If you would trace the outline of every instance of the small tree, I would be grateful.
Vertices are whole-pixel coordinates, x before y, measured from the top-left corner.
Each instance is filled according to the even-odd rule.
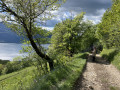
[[[82,33],[83,29],[80,29],[81,27],[80,28],[84,14],[84,12],[78,15],[73,19],[67,19],[61,23],[56,24],[55,29],[54,27],[52,39],[51,41],[53,49],[54,47],[55,52],[62,53],[67,53],[67,55],[71,56],[76,52],[78,48],[76,48],[79,44],[79,40],[78,38],[80,37],[80,33]]]
[[[96,30],[96,27],[92,22],[88,21],[83,21],[84,12],[82,12],[82,13],[78,15],[72,19],[67,19],[64,21],[60,23],[56,24],[52,33],[53,33],[51,40],[52,45],[51,46],[50,48],[51,52],[49,50],[49,53],[54,53],[55,57],[56,55],[61,54],[69,56],[71,56],[72,58],[73,54],[74,54],[86,49],[88,49],[92,44],[93,46],[93,43],[97,41],[95,34]],[[54,56],[50,55],[53,57],[54,57]]]

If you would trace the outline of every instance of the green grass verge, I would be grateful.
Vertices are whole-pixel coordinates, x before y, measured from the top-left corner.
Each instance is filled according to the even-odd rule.
[[[28,67],[30,68],[26,68],[22,70],[17,72],[13,72],[13,73],[0,76],[0,90],[25,90],[29,89],[30,85],[32,84],[31,80],[32,80],[32,82],[35,77],[35,72],[36,68],[34,67]]]
[[[116,51],[118,50],[112,49],[103,49],[102,53],[101,51],[101,56],[106,59],[116,67],[120,70],[120,52]]]
[[[43,79],[42,80],[40,79],[39,81],[39,78],[35,80],[38,80],[34,87],[30,89],[33,90],[72,90],[73,86],[75,82],[81,74],[84,66],[85,66],[86,62],[86,59],[81,58],[79,57],[87,56],[87,54],[78,54],[74,56],[72,61],[70,62],[66,65],[61,67],[54,71],[53,71],[49,74]]]
[[[36,75],[37,73],[37,71],[35,67],[31,67],[24,69],[20,71],[5,75],[1,76],[0,77],[0,90],[71,90],[74,84],[74,83],[81,74],[84,66],[86,63],[86,59],[84,59],[87,55],[87,53],[83,54],[79,53],[81,54],[74,55],[74,56],[71,61],[64,65],[57,68],[53,71],[48,74],[41,77],[41,76]]]
[[[110,90],[119,90],[119,88],[111,86],[110,85]]]

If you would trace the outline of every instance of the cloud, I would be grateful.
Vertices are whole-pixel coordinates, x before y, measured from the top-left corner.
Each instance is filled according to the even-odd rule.
[[[95,24],[99,23],[103,15],[106,10],[104,9],[100,9],[102,10],[98,10],[95,12],[99,15],[89,15],[89,14],[84,16],[84,20],[89,20],[93,21],[94,25]]]
[[[64,3],[62,7],[66,9],[64,10],[68,10],[68,11],[72,10],[76,12],[81,12],[81,10],[85,11],[87,15],[88,14],[92,14],[90,15],[98,14],[96,12],[97,10],[106,9],[110,7],[111,5],[111,0],[67,0],[67,1],[65,4]]]
[[[106,9],[111,7],[112,3],[112,0],[66,0],[66,3],[63,4],[59,9],[60,10],[51,11],[52,14],[56,16],[57,17],[53,17],[52,20],[50,20],[46,21],[45,25],[42,25],[44,29],[45,28],[49,30],[51,30],[57,23],[61,22],[67,18],[71,18],[71,15],[73,15],[73,17],[83,11],[84,12],[86,12],[84,19],[84,20],[89,19],[87,20],[91,20],[95,23],[101,22],[100,21],[100,20],[103,14],[106,10]]]
[[[57,10],[52,12],[52,14],[57,15],[56,17],[51,20],[47,22],[46,26],[50,27],[50,26],[54,27],[56,23],[61,22],[61,21],[66,19],[67,18],[71,18],[71,15],[75,16],[76,15],[83,11],[86,12],[84,19],[85,20],[92,20],[95,24],[100,22],[101,18],[106,10],[106,9],[111,7],[112,3],[112,1],[110,0],[67,0],[65,4],[62,5],[62,8],[61,6],[57,12]]]
[[[51,29],[52,31],[54,27],[46,27],[42,26],[42,28],[50,31]]]

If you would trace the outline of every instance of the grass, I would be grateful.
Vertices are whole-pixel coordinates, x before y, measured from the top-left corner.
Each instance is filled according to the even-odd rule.
[[[35,71],[36,70],[35,67],[30,67],[28,68],[27,68],[23,70],[9,74],[4,75],[0,76],[0,90],[27,90],[27,87],[28,89],[31,83],[32,85],[31,80],[33,81],[33,80],[35,76],[34,70]]]
[[[120,90],[118,87],[116,87],[110,86],[110,90]]]
[[[78,55],[74,55],[74,58],[73,56],[72,61],[70,61],[65,65],[63,65],[57,68],[53,71],[43,76],[42,77],[37,75],[37,69],[34,67],[32,67],[26,68],[20,71],[5,75],[1,76],[0,77],[0,90],[72,90],[72,88],[74,84],[74,83],[81,74],[84,66],[86,63],[86,59],[83,58],[88,55],[86,54],[76,54]]]
[[[47,75],[46,76],[46,77],[41,80],[40,78],[40,81],[38,77],[38,79],[36,79],[38,83],[34,84],[36,85],[30,90],[72,90],[72,88],[75,82],[81,74],[84,66],[86,62],[86,59],[79,58],[84,54],[78,54],[74,56],[72,61],[70,62],[66,65],[61,67],[54,71],[53,71]]]
[[[116,67],[118,67],[116,68],[120,70],[120,52],[116,51],[118,50],[112,49],[105,49],[101,52],[101,56],[106,59]]]
[[[29,67],[27,68],[26,68],[22,70],[8,74],[2,75],[0,77],[0,81],[1,81],[7,78],[12,77],[18,74],[22,74],[24,72],[29,71],[33,69],[35,69],[35,67]]]

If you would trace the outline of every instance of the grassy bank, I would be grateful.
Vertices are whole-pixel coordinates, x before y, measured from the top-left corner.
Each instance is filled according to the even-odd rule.
[[[33,80],[35,77],[35,72],[36,68],[34,67],[28,67],[30,68],[26,68],[20,71],[11,73],[9,74],[4,75],[0,76],[0,90],[27,90],[27,88],[29,88],[32,83],[31,80]]]
[[[74,85],[74,83],[80,75],[82,72],[84,66],[86,62],[86,59],[80,58],[87,55],[85,54],[78,54],[74,56],[72,61],[70,62],[65,66],[63,66],[54,71],[47,75],[44,79],[40,80],[37,79],[39,83],[35,84],[34,88],[31,89],[35,90],[71,90],[73,85]],[[40,84],[41,83],[43,84]]]
[[[74,83],[80,75],[82,72],[83,68],[86,63],[86,59],[84,58],[88,55],[86,54],[77,54],[76,56],[75,54],[71,61],[66,64],[56,68],[55,70],[46,75],[42,76],[42,77],[37,75],[37,71],[35,67],[30,67],[23,70],[6,75],[0,76],[0,90],[71,90],[73,85],[74,85]]]
[[[116,51],[118,50],[112,49],[103,49],[102,53],[101,51],[101,56],[106,59],[111,63],[117,68],[120,70],[120,52]]]

